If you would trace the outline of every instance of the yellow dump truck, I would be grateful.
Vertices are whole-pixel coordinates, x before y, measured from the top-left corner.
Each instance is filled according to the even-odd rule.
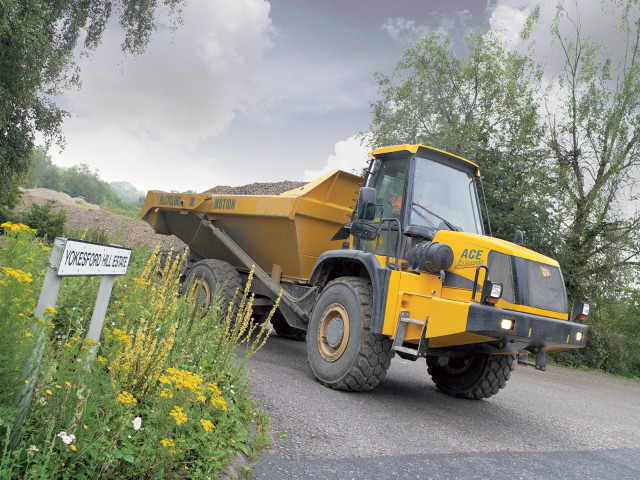
[[[255,277],[251,287],[256,297],[256,314],[271,307],[282,290],[281,304],[271,323],[279,335],[306,340],[310,367],[320,383],[335,389],[358,391],[372,389],[383,379],[395,353],[407,359],[426,358],[427,369],[437,387],[446,394],[473,399],[488,398],[506,385],[518,354],[533,354],[537,368],[544,371],[547,353],[585,347],[589,303],[576,300],[569,311],[564,283],[558,262],[524,247],[520,231],[511,243],[486,235],[481,208],[482,186],[478,165],[457,156],[423,145],[402,145],[375,149],[364,178],[336,170],[304,186],[275,196],[254,196],[148,192],[141,214],[158,233],[174,234],[188,244],[190,255],[184,282],[204,278],[201,303],[207,309],[217,290],[227,302],[246,281],[249,272],[255,265]]]

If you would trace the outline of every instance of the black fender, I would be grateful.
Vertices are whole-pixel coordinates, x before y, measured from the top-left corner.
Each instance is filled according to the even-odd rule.
[[[390,274],[390,270],[380,266],[380,262],[374,254],[356,250],[330,250],[321,254],[314,266],[308,284],[322,288],[330,281],[341,276],[356,276],[369,278],[373,288],[373,305],[370,332],[380,334],[383,328]]]

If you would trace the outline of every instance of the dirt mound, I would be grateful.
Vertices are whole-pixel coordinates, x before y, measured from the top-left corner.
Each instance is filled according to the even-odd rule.
[[[280,181],[282,182],[266,183],[258,183],[258,182],[238,187],[224,186],[220,185],[212,188],[202,193],[209,193],[217,195],[278,195],[286,191],[301,187],[307,183],[305,182],[289,181]]]
[[[167,249],[172,247],[176,249],[183,248],[185,244],[175,236],[156,234],[151,226],[141,220],[114,214],[95,205],[89,204],[78,198],[73,198],[64,193],[42,188],[24,190],[20,203],[16,208],[16,211],[28,210],[30,204],[35,203],[40,205],[47,202],[51,203],[55,211],[65,210],[67,217],[67,233],[71,234],[74,230],[82,232],[86,228],[102,229],[107,232],[110,238],[129,247],[133,247],[139,244],[146,244],[152,247],[159,244],[161,249]]]
[[[76,205],[85,208],[91,208],[96,209],[101,208],[97,205],[88,203],[81,197],[70,197],[68,194],[44,188],[36,188],[27,190],[22,188],[19,189],[23,192],[28,192],[28,195],[33,198],[43,199],[45,203],[47,201],[56,202],[62,204]],[[40,204],[44,202],[36,202]]]

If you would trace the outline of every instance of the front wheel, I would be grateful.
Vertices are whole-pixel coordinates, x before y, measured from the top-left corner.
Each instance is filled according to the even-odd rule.
[[[498,393],[505,385],[515,367],[515,355],[508,355],[469,354],[471,355],[443,358],[441,362],[438,356],[427,356],[426,360],[428,371],[437,388],[447,394],[458,397],[477,400],[490,397]]]
[[[325,386],[340,390],[355,391],[363,391],[372,389],[384,378],[393,356],[392,343],[388,337],[370,332],[373,293],[371,283],[367,280],[355,277],[343,277],[330,282],[322,292],[313,310],[307,332],[307,347],[309,363],[316,378]]]

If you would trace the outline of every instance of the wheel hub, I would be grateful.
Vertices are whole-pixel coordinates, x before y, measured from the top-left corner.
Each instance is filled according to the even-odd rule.
[[[471,355],[463,357],[453,357],[449,358],[448,363],[443,367],[447,372],[458,375],[463,373],[467,371],[471,366],[475,357],[474,355]]]
[[[326,337],[327,343],[331,348],[335,348],[339,346],[342,339],[344,335],[344,327],[342,319],[333,318],[330,321],[327,328]]]
[[[334,362],[340,358],[344,352],[347,346],[349,338],[349,317],[346,311],[342,305],[336,303],[329,306],[324,312],[319,324],[318,346],[320,353],[324,359],[330,362]]]

